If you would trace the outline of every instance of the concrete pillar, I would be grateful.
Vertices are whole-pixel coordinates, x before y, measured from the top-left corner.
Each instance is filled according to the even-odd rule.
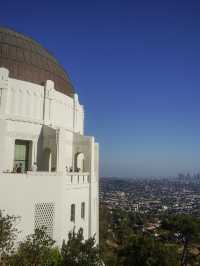
[[[4,115],[8,113],[9,105],[9,83],[9,70],[5,68],[0,68],[0,114]]]
[[[55,90],[54,86],[54,82],[50,80],[47,80],[45,86],[44,100],[43,113],[43,120],[45,125],[51,125],[52,123],[52,103],[54,96],[54,90]]]
[[[77,107],[79,103],[78,96],[77,94],[74,94],[74,107],[73,122],[73,126],[74,132],[77,132]]]
[[[37,144],[38,140],[34,140],[32,144],[32,164],[35,162],[37,162]]]
[[[56,170],[57,172],[60,171],[60,162],[59,158],[60,156],[59,155],[60,151],[59,146],[60,148],[60,130],[56,130]]]

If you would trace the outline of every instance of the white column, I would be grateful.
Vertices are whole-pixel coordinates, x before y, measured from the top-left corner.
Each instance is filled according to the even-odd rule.
[[[52,153],[50,151],[49,160],[49,172],[51,172],[52,164]]]
[[[33,145],[32,148],[32,164],[35,162],[37,162],[37,144],[38,140],[34,140],[32,144]]]
[[[0,114],[4,115],[8,113],[9,105],[9,83],[9,70],[5,68],[0,68]]]
[[[43,109],[44,111],[43,116],[43,120],[45,125],[49,125],[52,124],[52,118],[51,114],[52,110],[52,103],[54,96],[54,82],[50,80],[47,80],[45,86],[44,101],[44,105]]]
[[[60,130],[56,130],[56,170],[57,172],[60,171],[60,167],[59,158],[60,157],[59,154],[60,150],[59,149],[60,144],[59,146],[60,138]]]

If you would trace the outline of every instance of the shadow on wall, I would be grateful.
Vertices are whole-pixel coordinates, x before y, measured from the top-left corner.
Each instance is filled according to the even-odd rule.
[[[56,130],[46,126],[43,126],[41,131],[39,137],[37,145],[37,160],[38,170],[41,171],[56,171],[57,157],[57,149],[56,140],[57,136],[56,134]]]

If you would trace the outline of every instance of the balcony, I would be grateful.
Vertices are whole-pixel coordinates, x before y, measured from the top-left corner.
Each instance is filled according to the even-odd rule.
[[[43,181],[45,179],[49,181],[53,179],[55,181],[56,177],[59,181],[62,177],[67,185],[82,185],[89,184],[90,182],[90,174],[87,172],[57,172],[37,171],[29,171],[25,173],[18,173],[4,172],[0,172],[0,178],[5,178],[3,177],[10,178],[19,179],[19,177],[26,180],[35,179]]]

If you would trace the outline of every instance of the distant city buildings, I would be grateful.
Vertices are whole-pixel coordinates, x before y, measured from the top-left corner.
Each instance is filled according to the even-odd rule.
[[[145,214],[149,214],[153,213],[158,215],[162,213],[183,213],[192,214],[200,218],[200,184],[199,179],[181,179],[177,178],[161,179],[125,179],[105,178],[101,178],[100,187],[100,199],[101,203],[105,205],[110,209],[119,208],[125,211],[132,212],[136,212]]]

